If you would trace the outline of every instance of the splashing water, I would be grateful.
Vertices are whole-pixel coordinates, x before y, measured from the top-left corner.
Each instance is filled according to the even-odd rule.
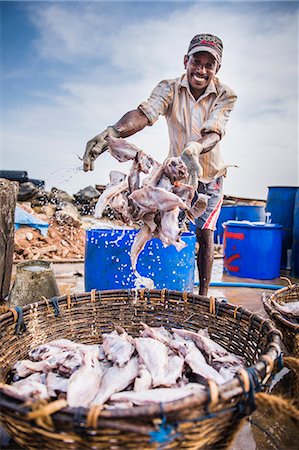
[[[126,229],[123,229],[121,235],[116,238],[116,240],[110,241],[110,244],[115,244],[122,240],[125,235]]]
[[[154,282],[151,278],[143,276],[142,276],[136,271],[134,271],[136,278],[134,282],[134,284],[136,289],[144,288],[149,289],[154,289]]]
[[[83,171],[83,168],[81,164],[80,166],[64,168],[64,167],[58,169],[48,174],[44,177],[45,179],[46,184],[51,184],[52,182],[52,178],[54,175],[59,178],[57,180],[58,183],[69,182],[74,176],[78,174],[78,172]]]

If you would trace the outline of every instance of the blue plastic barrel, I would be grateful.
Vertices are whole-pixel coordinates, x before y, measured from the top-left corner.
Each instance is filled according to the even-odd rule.
[[[292,256],[292,275],[298,277],[299,277],[299,188],[297,188],[296,197],[295,195],[294,213],[293,234]]]
[[[93,289],[101,290],[120,289],[131,289],[135,287],[134,282],[136,278],[131,267],[130,252],[134,238],[139,230],[99,229],[88,229],[86,233],[85,262],[85,288],[87,292]],[[154,281],[154,287],[158,289],[167,288],[172,290],[187,291],[192,292],[194,285],[195,251],[196,238],[194,234],[187,232],[182,234],[182,240],[188,245],[179,252],[173,245],[164,247],[160,239],[154,238],[148,241],[144,249],[140,254],[137,263],[137,271],[142,276],[150,278]]]
[[[297,191],[297,187],[272,186],[268,188],[268,194],[266,206],[266,212],[270,212],[271,214],[270,218],[272,223],[276,223],[282,225],[282,247],[281,268],[290,268],[288,262],[288,253],[291,252],[292,247],[293,235],[294,213],[295,196]]]
[[[224,241],[224,270],[231,275],[239,277],[259,279],[271,279],[279,277],[280,273],[280,264],[282,244],[282,234],[281,225],[275,224],[266,224],[258,222],[234,221],[229,221],[225,224]]]
[[[224,243],[223,242],[223,235],[224,231],[223,224],[229,220],[235,220],[236,218],[236,206],[228,205],[224,205],[223,207],[222,205],[220,212],[216,225],[216,229],[214,235],[214,242],[220,244]]]
[[[235,219],[239,221],[248,220],[246,221],[255,222],[265,222],[265,207],[263,206],[249,205],[237,205],[236,208],[236,215]]]

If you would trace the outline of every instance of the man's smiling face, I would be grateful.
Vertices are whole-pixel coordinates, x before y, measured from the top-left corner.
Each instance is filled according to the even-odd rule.
[[[195,99],[198,99],[204,92],[211,80],[215,75],[218,71],[220,67],[217,63],[214,57],[208,52],[198,52],[188,57],[185,54],[184,61],[184,65],[186,70],[187,78],[191,91]]]

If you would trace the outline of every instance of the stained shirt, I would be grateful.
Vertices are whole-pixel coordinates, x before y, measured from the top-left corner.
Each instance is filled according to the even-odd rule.
[[[189,141],[198,141],[206,132],[217,132],[221,139],[225,133],[225,127],[237,97],[233,90],[220,82],[218,78],[214,77],[210,82],[205,91],[197,100],[192,96],[186,74],[181,77],[162,81],[155,87],[147,101],[142,102],[138,107],[147,117],[151,126],[161,115],[165,116],[167,123],[170,142],[169,156],[179,156]],[[221,157],[219,144],[217,143],[212,150],[202,154],[199,157],[199,162],[203,168],[203,172],[200,181],[207,183],[221,175],[226,175],[227,166]]]

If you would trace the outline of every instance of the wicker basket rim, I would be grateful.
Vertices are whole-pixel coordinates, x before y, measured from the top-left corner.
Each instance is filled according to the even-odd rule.
[[[293,283],[295,284],[290,284],[281,288],[270,295],[270,299],[272,300],[273,299],[275,300],[277,296],[278,295],[287,291],[291,291],[295,289],[299,289],[299,283]]]
[[[272,304],[272,299],[271,297],[269,298],[263,298],[262,301],[265,309],[271,318],[273,317],[276,320],[294,332],[299,332],[299,324],[297,324],[289,320],[278,311]]]

